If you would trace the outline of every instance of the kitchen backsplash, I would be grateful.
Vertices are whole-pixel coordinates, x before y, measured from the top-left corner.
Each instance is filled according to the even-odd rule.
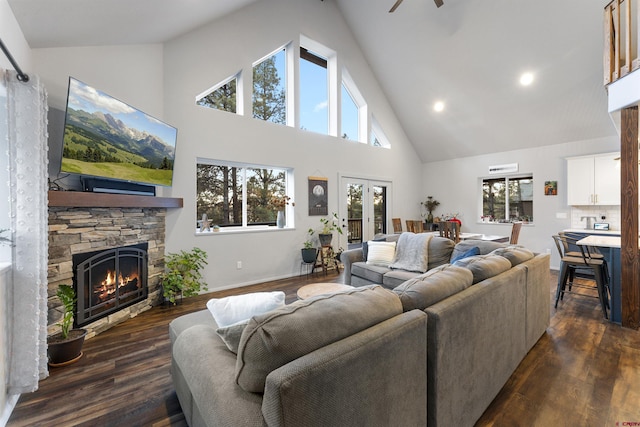
[[[577,229],[586,227],[586,220],[581,220],[582,217],[595,217],[595,220],[592,219],[592,223],[596,222],[609,223],[610,227],[610,230],[620,230],[620,206],[571,206],[571,228],[575,228]],[[605,216],[604,220],[600,217]]]

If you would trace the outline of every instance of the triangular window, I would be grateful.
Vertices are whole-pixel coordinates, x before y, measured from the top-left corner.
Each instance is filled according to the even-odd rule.
[[[257,63],[253,67],[253,82],[252,113],[254,118],[275,123],[286,124],[287,116],[286,89],[286,51],[284,48],[279,50]]]
[[[201,106],[230,112],[237,113],[237,74],[210,89],[202,94],[196,97],[196,103]]]

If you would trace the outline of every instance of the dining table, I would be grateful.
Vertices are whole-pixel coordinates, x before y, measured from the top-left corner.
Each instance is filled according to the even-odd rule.
[[[462,232],[459,234],[460,240],[476,240],[491,241],[501,243],[509,242],[510,236],[492,235],[479,233],[467,232]],[[439,232],[431,232],[429,233],[435,236],[440,236]]]
[[[595,235],[589,235],[577,241],[575,245],[597,248],[599,252],[603,255],[607,263],[609,277],[610,307],[610,321],[621,324],[621,257],[620,253],[621,243],[621,236]]]

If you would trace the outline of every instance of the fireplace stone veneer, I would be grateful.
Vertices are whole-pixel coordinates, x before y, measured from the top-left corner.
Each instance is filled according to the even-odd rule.
[[[102,207],[49,207],[49,241],[48,286],[49,308],[48,332],[53,333],[60,329],[55,325],[61,318],[62,308],[55,294],[59,284],[73,284],[73,255],[144,243],[148,244],[147,283],[148,293],[145,299],[84,326],[88,332],[87,339],[162,302],[161,287],[161,276],[164,270],[165,226],[166,208],[134,208],[118,207],[114,208]]]

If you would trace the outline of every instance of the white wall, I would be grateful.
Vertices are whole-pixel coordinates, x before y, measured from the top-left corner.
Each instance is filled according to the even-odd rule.
[[[69,74],[177,127],[178,137],[173,187],[161,195],[184,198],[184,208],[169,210],[167,218],[167,251],[172,252],[197,246],[209,252],[209,264],[205,272],[210,289],[231,287],[299,274],[300,252],[307,228],[320,226],[319,217],[307,216],[307,176],[324,176],[329,178],[329,212],[338,210],[338,174],[393,180],[393,215],[408,217],[418,216],[421,164],[333,1],[299,3],[294,0],[277,0],[251,5],[227,17],[162,45],[58,48],[33,50],[34,63],[49,92],[49,104],[63,110]],[[252,63],[291,41],[298,42],[301,34],[337,51],[339,63],[346,67],[393,146],[388,150],[252,119],[252,118],[195,106],[195,96],[243,68],[251,73]],[[291,167],[295,169],[295,229],[230,235],[222,233],[204,236],[195,234],[195,166],[197,157]],[[243,269],[236,269],[236,261],[242,261]]]
[[[559,268],[559,258],[551,236],[561,230],[571,228],[571,207],[567,205],[567,184],[566,157],[617,151],[620,147],[618,138],[602,138],[531,149],[519,150],[458,159],[448,161],[427,163],[423,164],[423,188],[425,197],[431,195],[442,203],[435,214],[439,215],[448,212],[460,212],[464,231],[480,232],[486,234],[509,235],[511,226],[507,224],[484,224],[480,222],[481,193],[480,188],[482,178],[488,176],[488,167],[494,165],[519,163],[519,173],[533,173],[534,183],[534,224],[523,226],[518,242],[536,252],[550,251],[552,255],[551,264],[552,268]],[[544,196],[544,181],[558,181],[558,196]],[[566,219],[557,218],[557,214],[566,214]]]
[[[32,71],[31,52],[29,47],[10,7],[7,0],[0,0],[0,38],[8,49],[15,60],[24,73],[28,74]],[[1,51],[0,52],[0,68],[9,69],[14,69]]]
[[[165,118],[179,128],[175,180],[171,195],[184,198],[184,209],[170,211],[168,215],[167,248],[170,252],[197,246],[209,253],[209,265],[206,272],[211,288],[221,288],[298,274],[301,260],[300,250],[308,227],[319,227],[319,217],[307,216],[307,176],[324,176],[329,178],[329,212],[338,210],[338,173],[392,179],[394,215],[406,216],[413,210],[420,193],[420,164],[415,152],[406,138],[350,32],[332,1],[300,2],[293,0],[280,0],[276,2],[257,2],[222,20],[203,27],[168,43],[165,49]],[[253,62],[291,41],[296,45],[301,34],[337,51],[339,60],[347,69],[393,145],[393,150],[381,149],[233,114],[195,106],[195,96],[220,81],[242,69],[250,73]],[[291,167],[295,168],[295,230],[233,234],[195,235],[196,206],[195,195],[195,169],[197,157]],[[242,261],[242,269],[236,269],[236,261]]]

